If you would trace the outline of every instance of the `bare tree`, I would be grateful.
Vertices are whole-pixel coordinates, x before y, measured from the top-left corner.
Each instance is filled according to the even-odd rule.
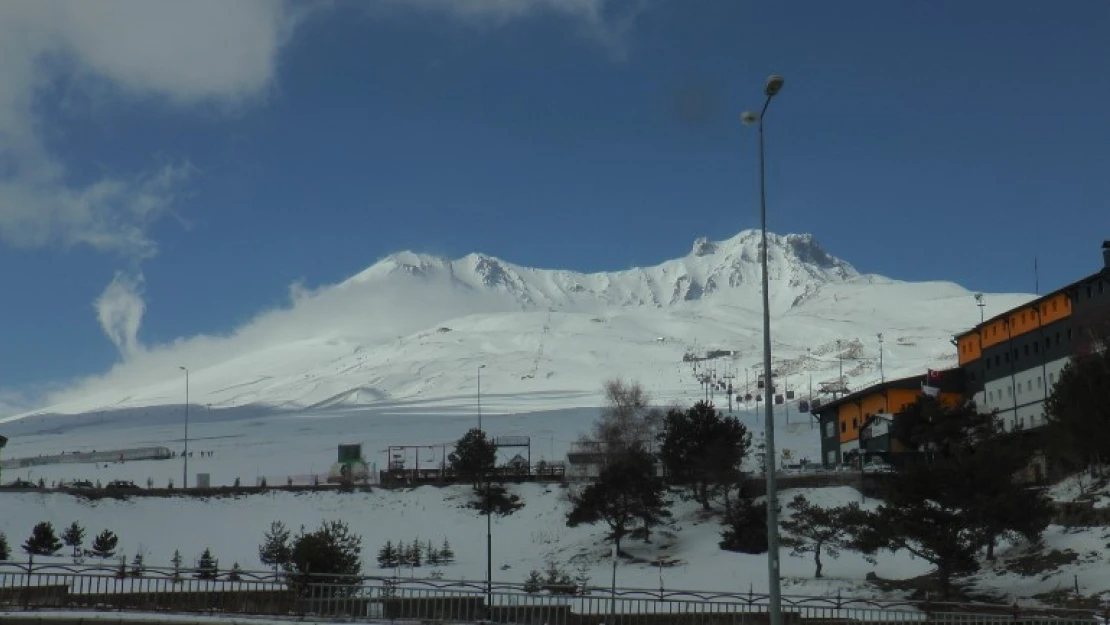
[[[652,407],[650,395],[637,381],[627,382],[619,378],[606,380],[603,386],[606,404],[594,425],[591,440],[601,443],[609,455],[615,456],[634,449],[645,448],[653,439],[662,421],[663,412]]]

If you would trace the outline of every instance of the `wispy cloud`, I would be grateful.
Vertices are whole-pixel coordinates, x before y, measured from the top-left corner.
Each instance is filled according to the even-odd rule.
[[[659,0],[378,0],[362,6],[379,13],[398,12],[415,12],[461,20],[477,27],[499,27],[523,19],[554,16],[568,19],[585,38],[603,47],[615,57],[622,58],[628,54],[629,36],[638,18],[649,5]]]
[[[94,303],[98,319],[103,330],[124,357],[132,357],[140,351],[138,335],[145,309],[145,304],[141,294],[143,279],[142,274],[130,275],[120,271]]]
[[[70,183],[64,160],[49,151],[40,132],[44,121],[35,105],[37,94],[64,73],[79,81],[105,81],[122,97],[156,97],[181,105],[212,101],[235,105],[264,93],[274,76],[277,52],[297,21],[297,15],[283,2],[200,0],[184,3],[147,2],[142,0],[101,0],[94,2],[39,0],[0,3],[0,242],[14,247],[79,246],[141,258],[152,255],[158,247],[148,234],[151,225],[169,213],[191,169],[188,165],[163,165],[150,171],[108,177],[82,185]]]

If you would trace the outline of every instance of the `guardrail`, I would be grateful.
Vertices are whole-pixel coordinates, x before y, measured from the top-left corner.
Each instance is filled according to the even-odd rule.
[[[316,575],[278,572],[150,569],[135,572],[119,565],[99,567],[0,563],[0,607],[25,609],[141,611],[391,621],[473,622],[530,623],[549,625],[758,625],[768,621],[768,597],[763,594],[564,586],[539,589],[513,584],[391,577]],[[781,603],[786,625],[818,625],[910,623],[953,625],[1110,625],[1110,618],[1102,618],[1090,611],[1037,609],[1012,606],[917,602],[890,602],[834,597],[784,596]]]

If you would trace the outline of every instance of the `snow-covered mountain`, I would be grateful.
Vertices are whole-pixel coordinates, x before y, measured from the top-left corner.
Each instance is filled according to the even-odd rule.
[[[759,231],[745,231],[727,241],[714,242],[702,237],[696,240],[689,255],[651,267],[591,274],[521,267],[484,254],[471,254],[456,260],[406,252],[391,255],[347,281],[344,285],[358,285],[402,278],[419,280],[444,279],[463,288],[504,293],[526,308],[543,307],[563,308],[586,304],[598,304],[621,307],[638,306],[668,307],[684,302],[709,300],[721,292],[759,293],[761,274],[759,258],[761,237]],[[859,273],[849,264],[826,253],[810,234],[781,236],[769,233],[769,277],[776,282],[774,289],[777,304],[786,300],[792,306],[827,283],[843,282],[859,277]]]
[[[7,421],[48,414],[127,413],[146,420],[180,412],[184,399],[181,365],[190,368],[189,403],[213,411],[327,412],[337,410],[474,410],[480,368],[483,411],[510,412],[598,405],[602,380],[615,376],[638,379],[662,401],[693,401],[703,393],[683,355],[725,349],[733,355],[710,364],[720,376],[729,375],[738,387],[753,386],[761,360],[760,233],[746,230],[725,241],[697,240],[688,255],[651,267],[592,274],[522,267],[480,253],[453,260],[407,252],[394,254],[339,284],[299,294],[290,308],[265,313],[228,337],[198,337],[147,350],[98,377],[81,380],[68,390],[52,395],[43,409]],[[956,362],[950,336],[978,322],[979,312],[969,291],[949,282],[909,283],[857,272],[850,264],[826,253],[811,235],[768,235],[774,360],[788,387],[802,391],[843,374],[855,388],[880,378],[878,332],[884,335],[882,360],[886,377],[915,374]],[[988,315],[1029,300],[1029,295],[987,295]]]

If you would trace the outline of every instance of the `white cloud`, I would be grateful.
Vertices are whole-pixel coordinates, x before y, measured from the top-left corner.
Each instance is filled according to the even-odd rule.
[[[128,275],[119,271],[113,280],[96,300],[94,305],[101,328],[125,358],[132,358],[141,351],[138,335],[145,309],[145,304],[141,295],[143,280],[142,274]]]
[[[17,247],[68,246],[82,245],[139,259],[155,253],[156,245],[148,236],[148,226],[171,211],[177,190],[191,169],[186,165],[161,166],[152,171],[110,176],[82,185],[70,183],[64,161],[48,151],[41,130],[46,123],[36,106],[36,96],[63,72],[85,81],[102,81],[127,97],[160,97],[179,105],[208,102],[234,105],[263,94],[275,75],[277,53],[301,16],[284,2],[264,0],[252,1],[194,0],[174,3],[139,0],[37,0],[0,3],[0,243]]]
[[[627,54],[628,36],[637,18],[652,0],[380,0],[367,6],[377,10],[410,11],[442,15],[480,26],[501,26],[513,21],[529,18],[547,16],[556,16],[570,19],[581,28],[583,35],[606,48],[615,56],[622,57]]]

